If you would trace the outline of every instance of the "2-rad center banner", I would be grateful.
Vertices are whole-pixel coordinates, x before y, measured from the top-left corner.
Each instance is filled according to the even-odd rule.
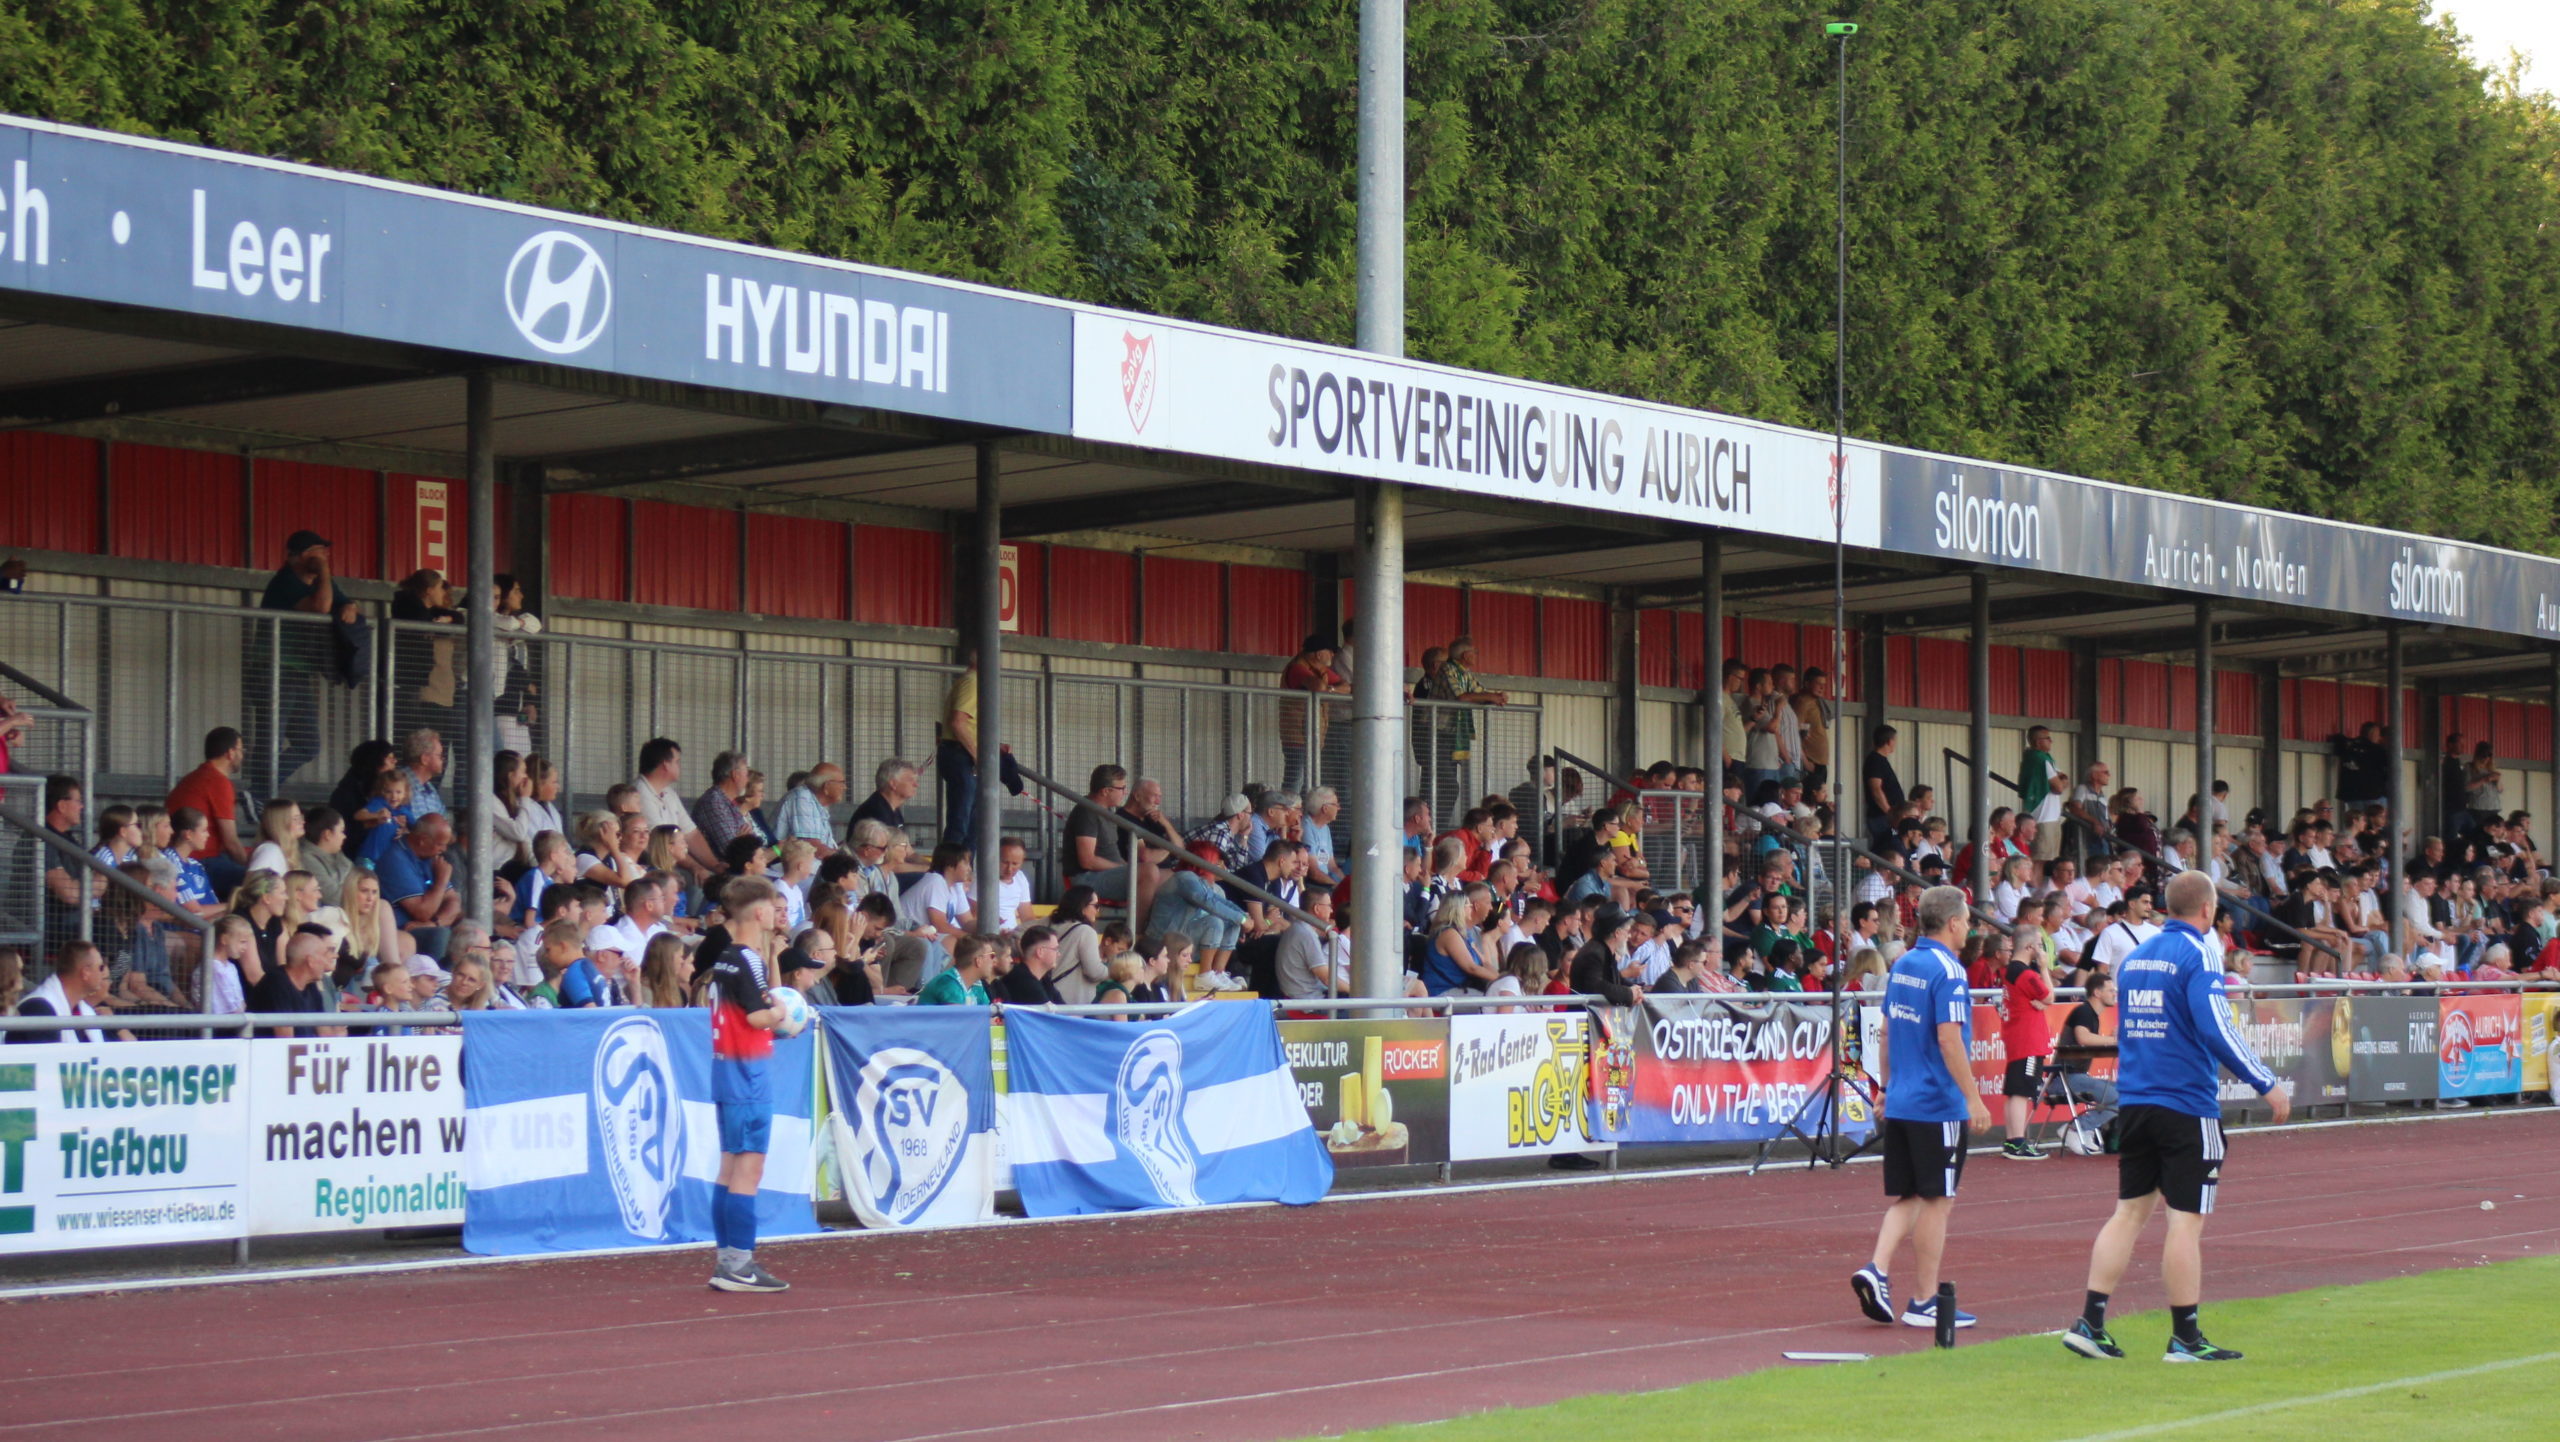
[[[1282,1021],[1278,1030],[1301,1102],[1337,1169],[1444,1162],[1450,1160],[1449,1026],[1445,1019]]]
[[[467,1121],[465,1247],[478,1253],[505,1254],[712,1240],[712,1196],[723,1154],[711,1079],[710,1015],[706,1010],[597,1010],[467,1014],[465,1024]],[[778,1040],[766,1065],[774,1115],[756,1214],[760,1236],[813,1233],[810,1105],[815,1035]]]
[[[1610,1012],[1613,1045],[1611,1101],[1601,1109],[1605,1132],[1619,1142],[1758,1142],[1781,1136],[1790,1125],[1811,1134],[1827,1125],[1833,1100],[1828,1087],[1833,1061],[1832,1017],[1828,1005],[1772,999],[1649,995],[1641,1007]],[[1841,1126],[1853,1138],[1871,1132],[1874,1118],[1856,1091],[1843,1088]],[[1624,1080],[1615,1056],[1623,1050]]]
[[[1590,1015],[1577,1011],[1492,1015],[1470,1012],[1449,1019],[1449,1153],[1451,1160],[1478,1160],[1611,1149],[1615,1143],[1601,1134],[1591,1115],[1593,1027]]]

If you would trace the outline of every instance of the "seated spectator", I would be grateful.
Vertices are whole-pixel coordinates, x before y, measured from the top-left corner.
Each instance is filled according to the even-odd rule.
[[[854,829],[866,821],[876,821],[893,832],[904,833],[908,824],[902,808],[920,791],[919,770],[913,762],[893,758],[881,762],[875,771],[875,790],[854,811],[848,823],[847,840],[852,841]],[[925,868],[919,863],[898,869],[908,872],[920,872]]]
[[[664,825],[676,828],[682,871],[696,882],[706,880],[719,870],[717,853],[702,834],[677,788],[682,776],[682,747],[671,739],[660,737],[647,741],[640,750],[634,787],[638,813],[648,831]]]
[[[1044,926],[1032,926],[1020,934],[1018,951],[1010,965],[1000,965],[989,981],[988,992],[992,1001],[1014,1005],[1041,1006],[1065,1004],[1067,999],[1057,983],[1056,972],[1061,960],[1061,944],[1057,935]],[[1008,943],[999,937],[989,942],[992,948],[1002,953]],[[1094,988],[1089,985],[1083,988],[1089,1002]]]
[[[618,921],[592,923],[584,940],[584,955],[592,964],[590,970],[611,980],[636,975],[650,942],[675,930],[669,923],[677,891],[672,875],[653,870],[622,890],[622,915]],[[571,990],[562,991],[562,1005],[578,1005]]]
[[[946,949],[974,929],[974,908],[971,888],[973,863],[967,847],[956,843],[945,843],[935,848],[927,873],[905,892],[898,908],[906,932],[931,939]]]
[[[208,817],[211,832],[193,858],[204,865],[216,891],[227,895],[246,871],[250,853],[238,836],[238,797],[236,779],[247,752],[240,731],[230,727],[217,727],[208,733],[204,742],[204,763],[183,777],[172,789],[165,803],[173,815],[183,809],[192,809]]]
[[[325,930],[315,925],[297,929],[285,939],[282,964],[265,972],[249,996],[247,1011],[258,1014],[277,1015],[323,1014],[331,1009],[321,979],[331,968],[335,950]],[[343,1036],[343,1027],[263,1029],[259,1035],[302,1038]]]
[[[109,997],[109,970],[96,945],[75,939],[57,948],[51,974],[16,1003],[14,1014],[23,1017],[95,1018],[103,1015],[101,1007]],[[106,1031],[93,1027],[51,1031],[25,1030],[6,1033],[7,1043],[101,1042],[107,1039]],[[131,1033],[117,1031],[117,1040],[131,1040]]]
[[[406,734],[401,740],[399,756],[400,768],[409,782],[409,807],[414,817],[446,813],[448,809],[438,784],[447,764],[446,749],[440,734],[431,728],[418,728]]]
[[[244,917],[225,914],[213,923],[211,956],[206,959],[200,973],[205,1013],[213,1015],[235,1015],[246,1011],[249,991],[264,972],[257,954],[255,934]]]
[[[416,941],[419,951],[440,956],[446,948],[450,928],[462,915],[461,897],[453,885],[453,867],[446,855],[453,836],[449,818],[438,812],[421,817],[399,843],[386,850],[379,870],[384,899],[400,911],[400,928]]]
[[[1202,971],[1223,974],[1229,957],[1241,941],[1248,915],[1199,869],[1178,860],[1171,865],[1166,882],[1159,890],[1148,922],[1155,935],[1168,938],[1175,933],[1196,941]],[[1208,843],[1197,844],[1214,852]]]
[[[583,953],[582,922],[565,916],[548,921],[536,935],[538,940],[535,957],[540,979],[523,992],[528,1009],[553,1009],[561,1006],[560,985],[569,968],[579,961]],[[555,899],[567,899],[560,893],[554,893]]]
[[[1259,853],[1249,849],[1253,807],[1250,801],[1243,793],[1232,793],[1225,797],[1216,815],[1184,836],[1185,848],[1196,853],[1204,842],[1213,849],[1208,858],[1231,872],[1238,872],[1258,858]]]
[[[917,995],[917,1005],[954,1005],[985,1006],[991,1004],[987,981],[1000,944],[990,938],[972,934],[960,938],[952,948],[951,965],[931,978]]]
[[[1031,879],[1025,867],[1028,846],[1018,837],[1005,836],[999,840],[998,912],[992,919],[1000,933],[1016,932],[1031,923],[1035,907]]]
[[[1134,897],[1133,865],[1123,850],[1121,831],[1108,820],[1127,795],[1127,772],[1119,766],[1107,764],[1094,767],[1085,801],[1068,820],[1062,837],[1066,853],[1060,870],[1068,884],[1088,887],[1105,900],[1127,905]]]
[[[670,932],[653,936],[644,951],[636,980],[629,989],[629,1003],[642,1008],[665,1009],[683,1008],[692,1004],[691,985],[693,968],[682,938]],[[807,959],[786,951],[779,967],[784,985],[793,985],[789,970],[795,961],[805,966]]]
[[[847,844],[858,894],[880,893],[895,904],[901,893],[901,884],[890,867],[889,849],[892,843],[905,835],[880,819],[866,818],[853,823],[847,833]]]
[[[1290,918],[1280,940],[1275,970],[1282,996],[1293,1000],[1329,995],[1326,939],[1319,927],[1331,928],[1333,917],[1333,890],[1321,884],[1306,887],[1300,906],[1313,920]]]
[[[713,857],[725,857],[732,840],[752,830],[742,800],[747,790],[749,767],[744,754],[725,750],[716,755],[711,766],[711,784],[692,805],[690,818]]]
[[[261,814],[259,844],[254,848],[249,865],[250,871],[268,871],[280,875],[303,869],[300,864],[300,844],[305,830],[305,821],[299,805],[287,798],[275,798],[268,801]]]
[[[1499,976],[1499,961],[1481,953],[1480,926],[1492,907],[1492,891],[1481,883],[1469,883],[1464,890],[1444,901],[1433,917],[1422,977],[1428,995],[1478,995]]]
[[[109,961],[110,992],[119,1010],[185,1011],[189,1002],[174,978],[163,914],[134,889],[111,887],[103,900],[95,921],[97,940]],[[134,861],[117,868],[118,874],[145,892],[158,892],[145,867]],[[174,903],[174,890],[160,900]]]
[[[775,837],[784,841],[798,839],[810,842],[821,862],[834,853],[836,833],[830,818],[833,808],[843,803],[848,790],[844,769],[832,762],[823,762],[789,783],[774,824]]]
[[[313,875],[319,881],[323,897],[334,899],[339,896],[356,862],[343,850],[347,831],[345,822],[331,807],[315,806],[304,813],[304,831],[296,845],[297,868]]]
[[[1049,976],[1061,998],[1074,1005],[1089,1002],[1096,986],[1107,977],[1107,963],[1099,928],[1099,899],[1088,887],[1070,886],[1050,916],[1059,948],[1056,966]]]

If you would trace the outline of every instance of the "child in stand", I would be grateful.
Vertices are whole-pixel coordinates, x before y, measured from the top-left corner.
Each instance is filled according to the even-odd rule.
[[[712,968],[713,1098],[717,1111],[722,1156],[713,1202],[718,1252],[709,1287],[730,1292],[779,1292],[789,1287],[755,1263],[756,1201],[770,1140],[774,1102],[769,1069],[773,1029],[784,1015],[770,994],[777,974],[765,957],[776,950],[781,907],[774,885],[760,876],[733,879],[721,896],[731,943]]]

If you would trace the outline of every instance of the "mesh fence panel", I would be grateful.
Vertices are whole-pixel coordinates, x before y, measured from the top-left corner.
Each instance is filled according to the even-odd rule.
[[[66,607],[63,602],[26,595],[10,595],[0,598],[0,657],[37,681],[61,689],[61,660]]]
[[[40,977],[45,956],[40,947],[44,929],[45,899],[42,880],[45,864],[42,844],[25,829],[40,824],[42,778],[35,775],[0,776],[0,809],[16,824],[0,823],[0,943],[25,948],[26,972],[30,986]]]

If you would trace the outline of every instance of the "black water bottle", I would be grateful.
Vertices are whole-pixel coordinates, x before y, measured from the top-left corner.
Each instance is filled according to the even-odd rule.
[[[1935,1311],[1935,1347],[1949,1350],[1955,1346],[1957,1323],[1956,1292],[1953,1283],[1942,1281],[1937,1288]]]

